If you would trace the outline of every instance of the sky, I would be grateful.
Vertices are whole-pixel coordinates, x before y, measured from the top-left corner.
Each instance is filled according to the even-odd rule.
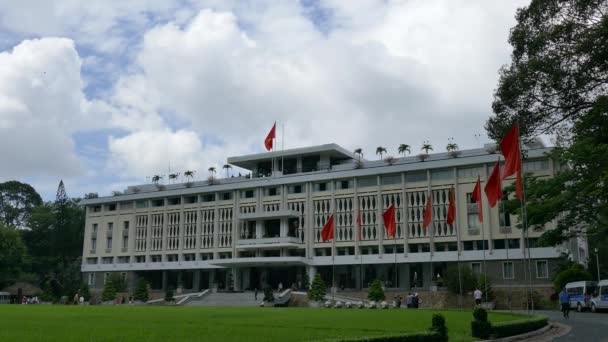
[[[152,175],[195,170],[197,179],[206,179],[208,167],[222,168],[228,157],[264,151],[264,139],[275,120],[286,149],[334,142],[350,150],[362,147],[365,158],[374,159],[376,146],[386,146],[389,155],[398,156],[397,145],[407,143],[415,155],[426,140],[440,153],[451,138],[462,148],[475,148],[489,142],[483,126],[492,112],[491,105],[500,67],[510,61],[509,29],[515,25],[515,11],[529,1],[445,0],[240,0],[90,0],[0,1],[0,181],[17,180],[32,184],[46,201],[54,199],[58,182],[63,178],[69,197],[80,197],[92,191],[104,196],[132,185],[146,183]]]

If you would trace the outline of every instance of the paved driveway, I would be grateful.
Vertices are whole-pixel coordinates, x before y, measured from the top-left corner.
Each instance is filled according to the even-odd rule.
[[[571,310],[569,319],[564,319],[560,311],[536,311],[536,313],[548,316],[550,320],[565,324],[572,327],[571,331],[565,335],[554,339],[554,341],[566,341],[589,342],[608,342],[608,312],[593,313],[587,312],[579,313]]]

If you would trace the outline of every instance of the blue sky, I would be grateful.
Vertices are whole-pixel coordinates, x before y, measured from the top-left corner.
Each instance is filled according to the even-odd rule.
[[[69,195],[77,198],[90,191],[105,195],[131,184],[146,182],[146,176],[166,174],[169,164],[174,171],[197,170],[198,177],[205,177],[208,166],[221,167],[229,156],[262,151],[264,135],[275,120],[286,126],[285,148],[334,142],[350,149],[361,147],[371,159],[376,146],[383,145],[394,155],[400,142],[416,147],[428,139],[440,152],[451,136],[463,149],[487,142],[487,138],[475,139],[476,134],[486,135],[482,126],[491,112],[491,101],[499,67],[509,61],[510,49],[507,40],[517,7],[526,5],[526,1],[500,2],[458,0],[402,1],[349,1],[327,0],[278,1],[98,0],[86,1],[51,0],[43,2],[28,0],[0,3],[0,151],[5,162],[0,165],[0,181],[15,179],[30,182],[48,201],[54,197],[58,181],[63,178]]]

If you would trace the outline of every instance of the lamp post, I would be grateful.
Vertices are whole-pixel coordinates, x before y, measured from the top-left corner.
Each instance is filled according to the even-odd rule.
[[[596,255],[596,263],[597,271],[598,283],[601,280],[600,275],[599,255],[598,249],[599,248],[594,248],[594,251]]]

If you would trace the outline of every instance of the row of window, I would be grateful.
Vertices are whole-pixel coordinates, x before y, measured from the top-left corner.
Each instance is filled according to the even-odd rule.
[[[535,260],[536,278],[539,279],[546,279],[549,277],[548,260]],[[514,261],[502,261],[502,273],[503,279],[515,279]],[[481,274],[482,266],[481,262],[475,262],[471,264],[471,268],[476,274]]]

